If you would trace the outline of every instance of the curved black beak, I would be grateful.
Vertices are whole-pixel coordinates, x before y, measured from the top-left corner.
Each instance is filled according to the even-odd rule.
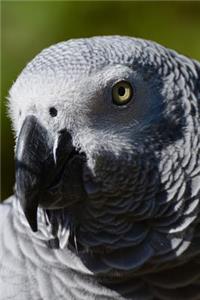
[[[33,231],[37,231],[37,209],[40,204],[43,207],[53,209],[53,208],[66,207],[81,198],[85,198],[85,193],[82,182],[82,170],[83,160],[80,155],[75,149],[72,144],[72,139],[70,134],[65,130],[59,132],[55,142],[49,135],[45,127],[40,124],[35,116],[28,116],[24,122],[17,140],[16,153],[16,193],[28,222]],[[77,197],[77,190],[79,195]]]

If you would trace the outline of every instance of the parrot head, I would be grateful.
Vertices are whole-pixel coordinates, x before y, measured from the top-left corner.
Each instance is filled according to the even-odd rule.
[[[197,98],[198,88],[198,78],[197,63],[159,45],[149,41],[125,37],[114,36],[72,40],[54,45],[44,50],[27,65],[10,90],[10,112],[16,136],[16,194],[29,224],[34,232],[38,230],[38,210],[44,212],[55,233],[59,225],[70,232],[67,246],[71,249],[76,249],[87,266],[96,272],[115,270],[133,270],[143,266],[145,262],[163,262],[174,259],[189,247],[199,206],[199,177],[192,176],[199,161],[199,147],[198,130],[199,118]]]

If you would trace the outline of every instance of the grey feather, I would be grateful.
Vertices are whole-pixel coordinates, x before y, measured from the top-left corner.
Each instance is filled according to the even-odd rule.
[[[12,299],[18,300],[37,299],[97,299],[142,299],[193,300],[200,299],[200,190],[200,63],[153,42],[129,37],[109,36],[72,40],[57,44],[44,50],[27,65],[11,88],[9,96],[9,108],[16,137],[16,194],[0,205],[0,300]],[[116,83],[125,81],[132,86],[132,95],[128,104],[116,106],[113,101],[112,91]]]

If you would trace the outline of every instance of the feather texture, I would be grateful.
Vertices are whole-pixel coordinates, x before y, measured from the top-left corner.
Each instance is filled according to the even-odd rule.
[[[200,105],[200,67],[199,63],[153,42],[129,37],[112,36],[73,40],[61,43],[44,50],[26,66],[10,90],[10,112],[16,136],[17,149],[16,156],[21,159],[20,170],[24,183],[16,182],[16,195],[0,205],[0,300],[13,299],[19,300],[36,299],[52,300],[57,299],[119,299],[148,300],[152,299],[169,300],[185,299],[194,300],[200,299]],[[134,91],[130,102],[123,106],[115,105],[112,98],[112,89],[115,83],[128,81]],[[30,215],[32,198],[38,209],[34,220],[37,224],[38,232],[32,233],[19,203],[29,203]],[[33,119],[39,131],[34,136],[34,147],[30,147]],[[21,129],[27,122],[30,129],[22,135]],[[41,157],[41,147],[45,148],[45,157]],[[53,107],[55,114],[48,113]],[[30,141],[28,149],[25,141]],[[21,186],[25,187],[22,195]]]

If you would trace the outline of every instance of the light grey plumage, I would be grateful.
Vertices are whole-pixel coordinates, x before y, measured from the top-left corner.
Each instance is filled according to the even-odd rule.
[[[200,203],[200,64],[150,41],[125,37],[114,36],[74,40],[60,43],[43,51],[24,69],[10,90],[10,111],[17,139],[16,157],[17,163],[17,175],[16,194],[0,206],[0,299],[118,299],[200,299]],[[112,90],[116,82],[130,82],[133,90],[132,99],[125,105],[118,106],[113,103]],[[33,233],[24,216],[24,212],[32,228],[37,232]],[[37,221],[31,208],[37,213]]]

